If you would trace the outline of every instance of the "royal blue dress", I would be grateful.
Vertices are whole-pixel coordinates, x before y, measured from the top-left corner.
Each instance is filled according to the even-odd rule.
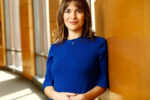
[[[43,84],[43,89],[48,86],[53,86],[56,91],[59,92],[66,92],[77,93],[79,94],[84,93],[90,90],[96,86],[107,88],[109,87],[108,80],[108,58],[107,43],[105,39],[100,37],[95,37],[93,42],[89,38],[82,37],[78,37],[78,38],[70,40],[66,40],[63,44],[59,45],[56,43],[52,44],[49,53],[47,61],[47,67],[46,71],[45,80]]]

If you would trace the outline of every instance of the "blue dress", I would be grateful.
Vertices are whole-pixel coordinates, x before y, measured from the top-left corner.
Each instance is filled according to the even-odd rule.
[[[46,71],[45,80],[43,84],[43,89],[48,86],[53,86],[56,91],[59,92],[66,92],[77,93],[79,94],[84,93],[90,90],[96,86],[105,87],[103,88],[108,88],[109,84],[108,83],[108,58],[107,43],[105,39],[100,37],[95,37],[93,42],[89,38],[79,37],[78,38],[70,40],[66,40],[62,45],[58,45],[57,43],[52,44],[49,53],[47,61],[47,67]]]

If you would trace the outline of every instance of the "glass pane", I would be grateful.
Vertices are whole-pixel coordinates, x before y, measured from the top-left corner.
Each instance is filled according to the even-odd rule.
[[[5,14],[5,26],[6,30],[5,28],[6,32],[6,43],[7,49],[10,49],[11,47],[11,43],[10,32],[11,34],[10,29],[10,22],[9,24],[10,20],[9,15],[10,17],[9,8],[9,0],[4,0]]]
[[[7,52],[7,64],[8,66],[13,65],[12,58],[12,52],[8,51]]]
[[[40,34],[41,32],[40,23],[39,19],[40,21],[40,16],[38,12],[39,12],[39,0],[35,0],[33,1],[34,3],[34,25],[35,39],[35,47],[36,53],[41,53],[41,49],[40,51],[41,45],[41,41]]]
[[[96,28],[95,30],[95,1],[97,0],[90,0],[91,4],[90,2],[91,9],[91,13],[92,21],[92,29],[95,33]]]
[[[36,63],[37,71],[36,69],[37,76],[42,77],[44,77],[45,74],[45,70],[46,66],[45,68],[46,64],[46,59],[45,58],[40,56],[36,56]]]
[[[15,64],[17,68],[20,67],[22,67],[22,53],[20,52],[15,52]]]
[[[49,42],[50,42],[48,38],[50,34],[48,33],[50,32],[49,29],[49,7],[48,7],[49,5],[48,0],[35,0],[33,1],[34,3],[34,24],[35,38],[36,60],[36,68],[37,76],[43,77],[45,74],[45,70],[46,64],[45,66],[46,61],[46,57],[48,54],[48,46]]]
[[[20,32],[20,21],[19,6],[19,0],[4,0],[5,10],[5,18],[6,36],[7,52],[7,66],[17,70],[22,71],[22,60],[21,47]]]

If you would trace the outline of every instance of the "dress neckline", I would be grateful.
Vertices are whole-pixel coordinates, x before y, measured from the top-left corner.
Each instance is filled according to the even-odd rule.
[[[67,41],[73,41],[77,40],[81,38],[81,36],[78,37],[73,39],[67,39]]]
[[[68,41],[68,39],[66,40],[67,42],[72,44],[72,45],[77,43],[78,41],[79,40],[80,40],[82,36],[80,36],[78,37],[73,39],[69,39]]]

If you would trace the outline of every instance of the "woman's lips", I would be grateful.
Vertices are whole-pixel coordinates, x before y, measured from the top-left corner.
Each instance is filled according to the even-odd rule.
[[[78,23],[77,21],[73,21],[69,22],[70,24],[74,25]]]

